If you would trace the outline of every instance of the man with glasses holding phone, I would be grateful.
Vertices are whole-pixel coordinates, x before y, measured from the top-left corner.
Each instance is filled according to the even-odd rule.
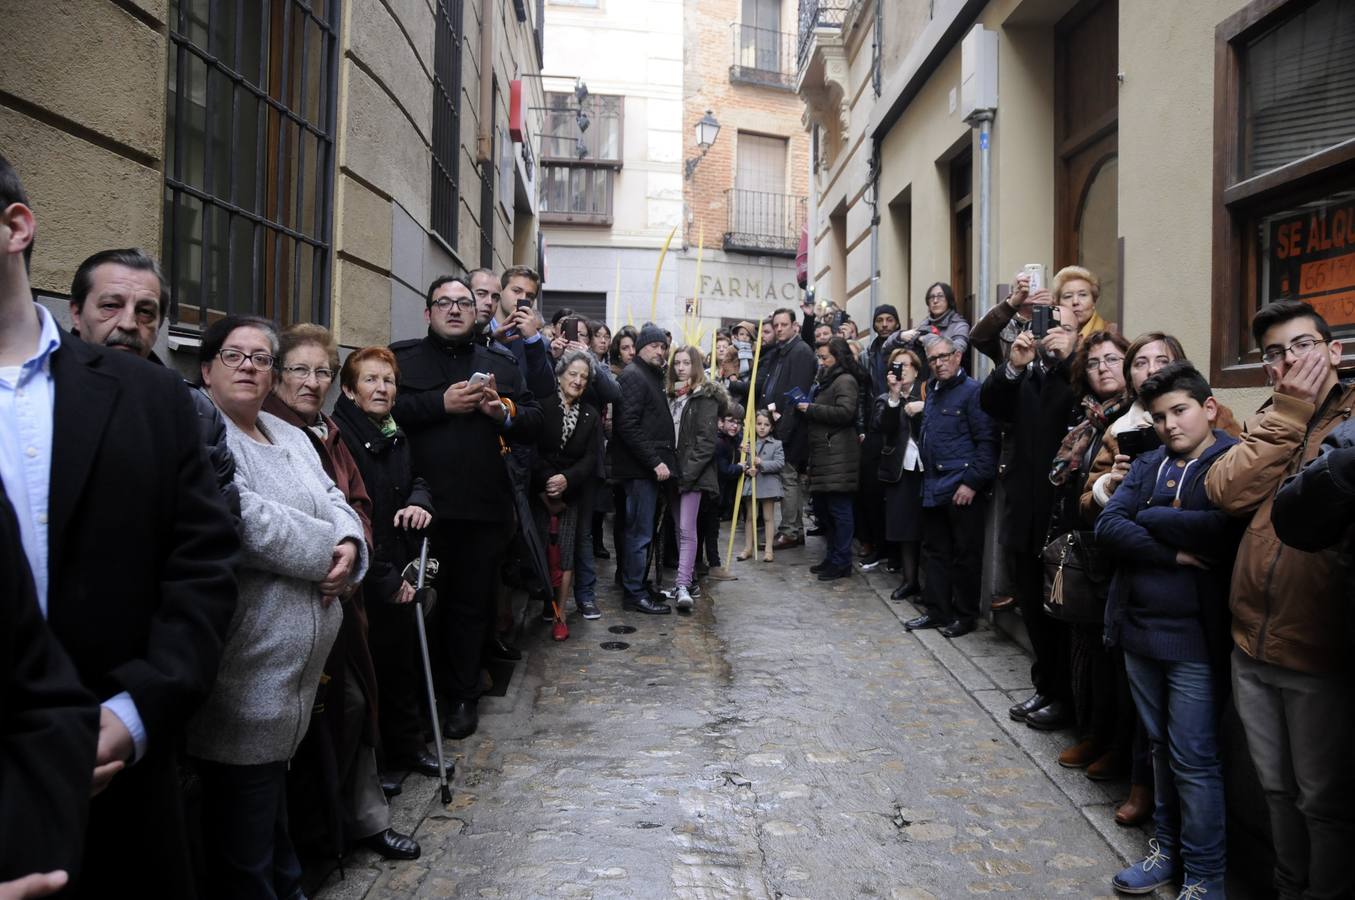
[[[1261,308],[1251,326],[1273,394],[1244,426],[1242,437],[1206,474],[1208,498],[1227,513],[1250,518],[1233,570],[1230,597],[1233,639],[1232,680],[1236,706],[1247,736],[1249,750],[1268,803],[1276,861],[1275,886],[1281,897],[1349,897],[1355,890],[1355,873],[1348,856],[1355,843],[1355,770],[1351,763],[1351,745],[1355,742],[1349,660],[1351,615],[1346,586],[1348,576],[1336,551],[1320,549],[1341,541],[1347,520],[1325,541],[1288,545],[1272,521],[1272,506],[1283,481],[1318,456],[1323,441],[1351,417],[1355,388],[1338,380],[1341,346],[1322,317],[1307,303],[1283,299]]]
[[[428,482],[439,517],[432,530],[432,550],[442,565],[436,582],[440,611],[434,631],[441,645],[441,678],[448,711],[447,736],[457,739],[471,735],[477,728],[481,659],[495,614],[494,579],[514,525],[513,487],[502,455],[508,444],[534,444],[542,427],[542,414],[511,353],[478,341],[476,300],[467,279],[444,275],[433,281],[426,296],[426,337],[392,344],[401,373],[393,415],[409,437],[413,471]]]

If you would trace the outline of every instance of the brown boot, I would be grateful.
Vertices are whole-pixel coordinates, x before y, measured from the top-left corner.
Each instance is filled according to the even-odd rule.
[[[1086,777],[1094,781],[1110,781],[1122,779],[1128,775],[1128,767],[1118,755],[1112,751],[1102,755],[1089,765],[1085,772]]]
[[[1154,813],[1154,805],[1153,786],[1134,784],[1131,788],[1129,798],[1115,811],[1114,820],[1118,825],[1129,827],[1137,826],[1149,820]]]
[[[1098,749],[1091,740],[1087,738],[1065,749],[1058,757],[1057,761],[1062,767],[1078,769],[1085,768],[1098,758]]]

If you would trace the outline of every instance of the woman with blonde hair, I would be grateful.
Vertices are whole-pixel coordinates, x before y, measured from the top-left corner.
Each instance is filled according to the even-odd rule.
[[[1085,338],[1097,332],[1111,330],[1111,325],[1097,312],[1096,307],[1100,294],[1100,282],[1096,275],[1084,267],[1074,265],[1062,268],[1055,274],[1051,284],[1052,302],[1058,305],[1071,306],[1076,317],[1079,337]]]

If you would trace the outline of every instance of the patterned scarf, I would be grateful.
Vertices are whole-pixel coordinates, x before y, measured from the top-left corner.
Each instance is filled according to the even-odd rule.
[[[1108,425],[1127,409],[1129,404],[1126,395],[1122,393],[1100,403],[1091,394],[1083,398],[1082,405],[1085,415],[1082,421],[1071,429],[1062,442],[1051,467],[1049,479],[1053,485],[1062,486],[1083,469],[1089,451],[1094,441],[1102,435]]]
[[[566,445],[574,432],[579,420],[579,409],[578,404],[567,401],[562,390],[557,389],[562,413],[562,426],[561,449]]]
[[[388,415],[378,423],[375,423],[384,437],[392,437],[398,432],[398,427],[392,415]]]

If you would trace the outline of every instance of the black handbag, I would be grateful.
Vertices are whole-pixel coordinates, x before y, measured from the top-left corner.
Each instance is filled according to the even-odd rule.
[[[1109,556],[1096,546],[1094,532],[1074,530],[1055,537],[1044,546],[1041,557],[1044,569],[1043,611],[1057,620],[1078,624],[1098,624],[1102,622],[1114,568]]]

